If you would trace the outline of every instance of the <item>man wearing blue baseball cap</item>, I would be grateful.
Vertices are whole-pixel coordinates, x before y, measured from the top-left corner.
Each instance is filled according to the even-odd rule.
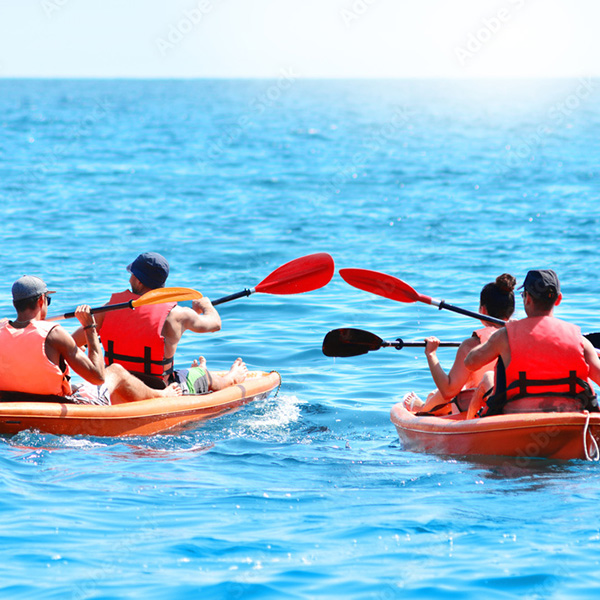
[[[117,365],[105,368],[94,317],[88,305],[80,305],[74,313],[79,322],[88,350],[88,356],[78,347],[70,334],[57,322],[45,321],[53,292],[49,290],[43,280],[38,277],[26,275],[17,280],[12,287],[13,304],[17,312],[17,318],[11,321],[7,319],[0,323],[0,391],[3,399],[34,399],[45,397],[82,404],[114,404],[151,398],[160,395],[179,395],[182,391],[175,385],[158,393]],[[70,384],[69,367],[87,381],[83,385]]]
[[[179,306],[174,302],[140,306],[131,311],[117,311],[101,313],[97,316],[97,323],[105,353],[105,364],[119,364],[148,384],[159,389],[173,382],[179,383],[184,393],[199,394],[217,390],[244,381],[248,370],[240,357],[236,359],[225,376],[207,370],[205,357],[200,356],[189,369],[174,370],[174,356],[182,335],[187,330],[197,333],[217,332],[221,327],[220,316],[208,298],[193,300],[191,308]],[[144,252],[126,267],[131,275],[129,281],[131,289],[111,295],[109,304],[125,302],[136,299],[151,290],[164,287],[169,274],[169,263],[163,256],[154,252]],[[81,327],[73,336],[78,344],[85,343]]]
[[[558,277],[552,269],[530,270],[521,286],[526,318],[509,322],[489,338],[487,342],[472,350],[465,359],[465,365],[472,371],[498,358],[495,376],[481,385],[487,388],[485,396],[492,394],[478,407],[476,393],[469,410],[469,416],[481,416],[504,413],[521,412],[558,412],[588,410],[598,411],[597,401],[590,379],[600,385],[600,361],[597,353],[590,341],[583,337],[578,327],[554,317],[554,308],[559,305],[562,299]]]

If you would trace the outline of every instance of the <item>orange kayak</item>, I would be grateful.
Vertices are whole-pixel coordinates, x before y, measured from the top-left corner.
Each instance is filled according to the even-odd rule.
[[[15,434],[22,430],[33,429],[43,432],[58,435],[127,436],[149,435],[175,429],[191,423],[216,417],[235,410],[251,401],[266,398],[272,390],[280,386],[281,378],[278,372],[258,372],[251,372],[242,384],[234,385],[219,391],[201,395],[187,395],[176,397],[163,397],[109,406],[80,405],[56,402],[0,402],[0,434]]]
[[[569,412],[509,414],[466,420],[466,413],[444,416],[417,416],[401,402],[393,406],[390,417],[406,450],[452,455],[493,455],[525,458],[578,459],[598,460],[597,444],[600,440],[600,413]]]

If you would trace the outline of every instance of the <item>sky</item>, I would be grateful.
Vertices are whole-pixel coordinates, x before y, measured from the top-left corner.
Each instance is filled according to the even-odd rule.
[[[600,36],[596,33],[600,18],[599,0],[0,0],[0,77],[277,77],[287,72],[296,77],[370,78],[427,77],[465,78],[478,77],[587,77],[600,75]]]

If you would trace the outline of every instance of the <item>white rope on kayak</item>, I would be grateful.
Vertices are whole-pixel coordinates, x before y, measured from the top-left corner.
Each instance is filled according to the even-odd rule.
[[[588,452],[587,440],[587,436],[589,428],[589,424],[591,416],[589,410],[582,411],[586,414],[586,422],[584,426],[583,435],[583,443],[586,460],[596,462],[600,461],[600,453],[597,441],[596,440],[590,430],[590,437],[591,441]]]

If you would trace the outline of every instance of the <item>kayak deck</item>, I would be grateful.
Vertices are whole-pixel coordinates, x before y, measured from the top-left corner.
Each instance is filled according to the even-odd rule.
[[[417,416],[401,402],[392,407],[391,419],[406,450],[452,455],[491,455],[530,458],[535,457],[557,459],[592,459],[597,453],[596,445],[600,440],[600,413],[568,412],[507,414],[467,420],[465,413],[445,416]]]
[[[274,371],[269,373],[257,371],[249,373],[245,381],[216,392],[200,395],[188,395],[156,398],[109,406],[78,405],[56,402],[0,402],[0,434],[14,434],[29,428],[56,435],[126,436],[150,435],[219,416],[236,410],[249,402],[265,398],[281,383],[280,374]]]

